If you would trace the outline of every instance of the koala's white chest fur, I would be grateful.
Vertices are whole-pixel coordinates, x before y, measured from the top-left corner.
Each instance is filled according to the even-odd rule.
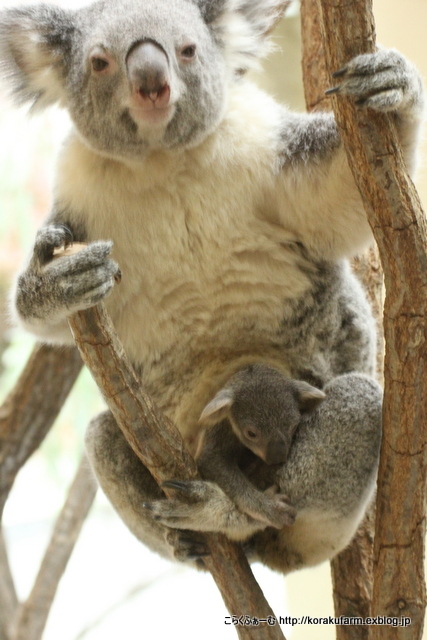
[[[178,422],[191,422],[187,412],[195,400],[183,401],[187,393],[194,397],[194,380],[206,390],[197,392],[198,403],[190,410],[196,420],[205,403],[230,374],[229,361],[235,369],[249,361],[282,359],[269,344],[269,337],[278,331],[283,314],[284,300],[301,295],[309,285],[308,278],[301,271],[294,236],[283,228],[268,221],[268,209],[275,207],[268,192],[274,176],[274,157],[263,120],[252,124],[252,129],[224,124],[220,131],[196,149],[178,153],[153,152],[141,165],[131,167],[94,154],[76,136],[70,139],[61,160],[57,193],[57,204],[72,212],[73,220],[81,220],[90,240],[114,240],[113,258],[121,265],[122,281],[107,301],[107,306],[127,352],[134,363],[142,367],[144,380],[162,407]],[[241,135],[239,146],[234,144],[229,135]],[[254,154],[254,139],[258,143]]]

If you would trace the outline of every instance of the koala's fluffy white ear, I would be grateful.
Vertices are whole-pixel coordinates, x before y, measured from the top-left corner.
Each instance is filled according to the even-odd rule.
[[[18,103],[31,102],[34,108],[42,108],[60,101],[64,94],[64,79],[66,72],[66,60],[71,48],[74,29],[72,13],[51,5],[38,5],[0,11],[0,75],[10,84],[14,97]]]
[[[296,382],[298,389],[298,402],[301,413],[309,413],[315,410],[318,405],[327,397],[324,392],[303,381],[298,381]]]
[[[226,57],[233,71],[242,73],[250,69],[258,66],[258,60],[267,53],[269,49],[266,38],[290,4],[290,0],[196,0],[205,20],[217,33],[225,48]]]
[[[222,388],[215,396],[205,407],[199,419],[199,424],[203,426],[210,426],[218,423],[229,415],[229,412],[233,402],[233,394],[231,389]]]

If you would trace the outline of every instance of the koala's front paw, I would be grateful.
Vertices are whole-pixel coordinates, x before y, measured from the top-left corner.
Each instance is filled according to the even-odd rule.
[[[27,270],[18,278],[16,304],[18,312],[24,320],[46,321],[52,323],[57,323],[75,311],[87,308],[96,304],[107,296],[111,291],[119,271],[118,266],[109,256],[112,246],[111,241],[101,241],[90,243],[78,252],[53,260],[55,248],[68,246],[72,241],[72,233],[64,225],[51,225],[41,229],[37,235],[31,260]]]
[[[356,56],[343,68],[333,73],[333,78],[339,80],[339,84],[325,92],[327,95],[334,94],[344,95],[353,97],[357,105],[363,108],[371,108],[378,111],[387,112],[416,107],[422,97],[422,89],[420,77],[415,68],[398,51],[387,49],[380,49],[374,53]]]
[[[98,303],[110,294],[114,286],[116,278],[120,276],[120,271],[117,264],[108,257],[114,244],[110,241],[98,241],[89,244],[77,253],[60,258],[46,265],[44,273],[48,279],[55,282],[57,298],[58,302],[66,307],[70,312],[90,307]]]

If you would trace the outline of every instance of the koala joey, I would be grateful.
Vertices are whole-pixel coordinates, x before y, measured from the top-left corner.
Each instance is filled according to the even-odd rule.
[[[294,522],[295,511],[282,494],[277,493],[275,485],[261,493],[249,480],[240,466],[245,465],[245,455],[248,449],[268,465],[283,465],[287,460],[294,434],[304,416],[312,412],[326,397],[323,392],[303,381],[290,380],[275,368],[260,363],[247,367],[236,373],[205,407],[198,423],[203,427],[197,434],[195,458],[202,477],[216,482],[238,507],[243,512],[262,522],[279,529]]]
[[[285,573],[303,567],[311,566],[332,557],[350,542],[372,496],[375,484],[381,435],[381,389],[374,380],[362,374],[353,373],[335,377],[324,387],[324,398],[315,410],[302,415],[285,463],[268,465],[258,458],[241,459],[241,468],[248,480],[258,488],[265,501],[257,500],[255,512],[251,508],[255,494],[251,488],[246,496],[247,485],[241,482],[234,496],[234,487],[229,485],[226,490],[222,485],[235,462],[231,461],[224,476],[221,452],[213,451],[214,461],[208,462],[209,480],[187,482],[171,480],[165,484],[174,491],[177,499],[148,501],[143,504],[153,521],[176,529],[175,535],[168,538],[174,542],[177,557],[191,558],[205,555],[207,551],[199,534],[191,535],[187,532],[222,531],[235,540],[245,541],[245,547],[251,560],[260,560],[272,568]],[[279,506],[270,503],[270,510],[265,508],[269,498],[274,498],[273,485],[278,487]],[[276,514],[282,517],[282,526],[271,518]],[[262,509],[270,520],[260,517]],[[214,469],[215,459],[219,470],[217,476]],[[205,460],[200,467],[203,474]],[[270,404],[277,407],[277,401]]]
[[[310,416],[310,429],[298,429],[288,460],[276,473],[279,489],[297,510],[296,524],[277,531],[243,513],[215,482],[196,483],[192,488],[197,496],[190,506],[178,498],[167,502],[147,470],[136,460],[108,411],[92,421],[85,440],[98,481],[129,528],[145,543],[167,557],[185,557],[185,549],[169,535],[176,522],[198,532],[206,524],[214,531],[234,532],[241,517],[248,519],[247,537],[261,560],[285,572],[298,564],[288,558],[299,556],[299,565],[333,555],[348,542],[372,493],[378,449],[380,389],[368,379],[375,367],[375,331],[370,309],[345,259],[372,241],[369,227],[332,113],[294,114],[249,82],[245,74],[267,50],[267,36],[287,2],[272,0],[100,0],[73,11],[45,3],[0,11],[0,71],[18,101],[39,109],[55,103],[68,110],[73,126],[59,156],[53,209],[37,235],[31,256],[16,280],[12,297],[15,319],[42,341],[72,344],[67,316],[104,300],[128,356],[159,408],[175,423],[190,446],[196,442],[202,409],[238,370],[261,361],[293,379],[301,379],[324,390],[328,397]],[[336,94],[351,97],[359,107],[388,113],[394,118],[408,168],[414,171],[425,94],[417,71],[400,53],[385,49],[349,60],[337,79]],[[81,252],[52,261],[54,249],[72,241],[88,244]],[[258,473],[252,480],[260,490],[269,488],[271,467],[259,460]],[[297,546],[288,539],[304,520],[309,522]],[[122,283],[113,286],[120,265]]]

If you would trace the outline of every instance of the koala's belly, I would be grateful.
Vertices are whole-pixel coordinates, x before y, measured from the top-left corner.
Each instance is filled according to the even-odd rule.
[[[192,253],[179,254],[173,244],[163,247],[164,252],[160,257],[154,250],[148,261],[150,267],[137,269],[120,253],[117,241],[114,256],[122,268],[122,282],[108,301],[107,306],[128,355],[140,371],[145,384],[159,405],[187,436],[194,428],[204,406],[235,371],[249,363],[261,360],[280,367],[287,373],[280,330],[287,301],[300,294],[308,285],[305,277],[292,262],[290,255],[288,264],[271,256],[277,248],[272,246],[270,252],[253,247],[242,255],[235,251],[233,243],[222,245],[215,258],[203,263]]]
[[[112,239],[114,243],[112,257],[118,262],[122,272],[122,281],[107,300],[107,306],[125,349],[156,401],[183,432],[192,429],[206,403],[235,370],[249,361],[260,360],[283,365],[280,334],[286,304],[303,295],[310,288],[309,269],[301,269],[303,260],[297,248],[297,238],[278,225],[264,220],[258,211],[264,201],[245,162],[234,162],[229,168],[213,164],[205,167],[201,157],[191,160],[189,167],[181,166],[176,156],[171,160],[165,153],[160,160],[154,156],[137,171],[121,164],[97,158],[72,137],[62,159],[57,198],[64,208],[76,213],[77,222],[84,226],[88,240]],[[257,171],[263,170],[258,157]],[[272,179],[266,168],[266,181]]]
[[[159,405],[186,435],[194,429],[204,406],[235,371],[251,362],[262,361],[280,366],[286,372],[281,333],[285,306],[295,297],[301,296],[310,284],[299,269],[292,252],[264,238],[256,238],[248,228],[247,235],[235,235],[207,255],[189,246],[184,252],[173,234],[157,249],[153,246],[151,251],[137,246],[133,249],[115,236],[114,256],[122,270],[122,281],[107,302],[107,306],[128,355],[140,371],[145,384]],[[141,257],[135,262],[128,255],[137,255]]]

